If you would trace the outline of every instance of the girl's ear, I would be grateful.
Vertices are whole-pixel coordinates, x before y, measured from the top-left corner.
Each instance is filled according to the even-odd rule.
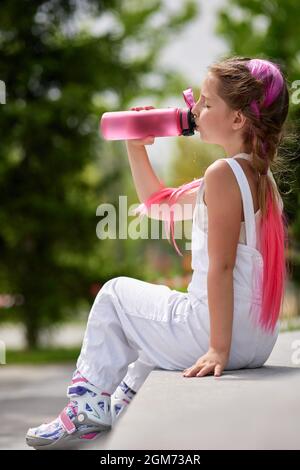
[[[232,126],[233,129],[236,130],[243,128],[246,123],[247,119],[245,115],[243,114],[241,110],[235,110],[234,112],[234,116]]]

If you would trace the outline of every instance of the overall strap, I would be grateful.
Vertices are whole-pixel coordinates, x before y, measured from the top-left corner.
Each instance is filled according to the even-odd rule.
[[[254,209],[251,191],[248,181],[242,168],[237,161],[233,158],[221,158],[229,164],[234,173],[241,191],[245,223],[246,240],[246,244],[251,247],[256,248],[256,227]]]

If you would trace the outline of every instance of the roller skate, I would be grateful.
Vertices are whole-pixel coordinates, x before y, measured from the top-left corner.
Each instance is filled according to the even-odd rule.
[[[68,387],[67,396],[72,399],[55,420],[49,423],[42,424],[35,428],[30,428],[27,433],[26,438],[27,444],[39,450],[50,449],[65,449],[81,442],[94,440],[101,434],[110,430],[112,425],[112,419],[110,406],[111,398],[110,394],[100,390],[89,382],[77,372],[77,376],[73,376],[72,385]]]
[[[117,420],[120,416],[128,407],[137,392],[132,389],[123,381],[122,381],[117,388],[111,398],[111,406],[112,426],[115,426]]]

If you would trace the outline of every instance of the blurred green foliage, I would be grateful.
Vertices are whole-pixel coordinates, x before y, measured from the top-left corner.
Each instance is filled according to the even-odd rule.
[[[103,201],[118,205],[118,196],[126,191],[126,175],[128,171],[125,148],[120,142],[107,145],[99,138],[98,130],[99,120],[103,112],[126,109],[133,98],[152,95],[157,101],[177,93],[185,86],[184,79],[175,70],[162,68],[155,63],[162,46],[191,21],[196,13],[195,1],[185,0],[175,14],[168,11],[160,0],[146,1],[88,0],[84,2],[67,0],[21,2],[17,0],[2,0],[0,20],[0,79],[6,83],[6,104],[1,107],[0,177],[1,195],[0,222],[0,293],[22,295],[23,302],[1,312],[1,320],[21,320],[25,327],[28,347],[35,348],[39,347],[39,332],[43,328],[74,316],[89,306],[101,284],[113,276],[123,275],[143,277],[144,269],[138,240],[100,240],[96,235],[96,209]]]

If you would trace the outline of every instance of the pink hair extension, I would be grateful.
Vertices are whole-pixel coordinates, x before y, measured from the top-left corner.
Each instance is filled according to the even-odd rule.
[[[278,65],[270,61],[262,59],[250,59],[246,64],[251,73],[255,78],[264,82],[264,98],[260,108],[266,108],[271,105],[278,96],[283,89],[284,81],[283,77],[281,73]],[[258,118],[260,115],[260,110],[257,103],[254,99],[249,106]]]
[[[283,203],[280,208],[276,200],[273,201],[270,189],[267,194],[266,207],[266,215],[261,221],[260,240],[260,244],[263,261],[262,291],[261,302],[261,309],[258,321],[262,328],[273,332],[280,314],[284,296],[285,284],[287,277],[287,267],[285,255],[285,249],[288,245],[288,221],[283,209]],[[251,59],[246,64],[253,76],[264,83],[264,99],[259,108],[258,104],[254,99],[250,105],[257,117],[260,117],[260,109],[266,108],[272,104],[282,91],[284,84],[284,80],[278,65],[270,61],[262,59]],[[263,155],[267,153],[267,144],[263,141],[262,146]]]
[[[259,323],[263,329],[273,332],[280,314],[283,302],[286,281],[288,276],[288,272],[285,254],[285,250],[288,246],[288,222],[287,217],[276,201],[272,201],[271,191],[269,191],[267,197],[267,212],[265,217],[261,220],[260,243],[263,260],[262,297]]]
[[[184,184],[177,188],[169,187],[164,187],[149,196],[149,197],[145,202],[141,204],[133,211],[135,216],[138,212],[140,216],[144,217],[148,212],[151,206],[151,205],[158,204],[165,202],[171,206],[170,213],[170,217],[166,220],[164,220],[166,229],[167,236],[171,232],[173,244],[177,252],[180,256],[183,256],[178,247],[174,238],[174,216],[172,208],[172,204],[176,203],[177,199],[184,193],[200,187],[200,186],[203,181],[203,177]],[[171,205],[171,201],[174,197],[174,201]]]

